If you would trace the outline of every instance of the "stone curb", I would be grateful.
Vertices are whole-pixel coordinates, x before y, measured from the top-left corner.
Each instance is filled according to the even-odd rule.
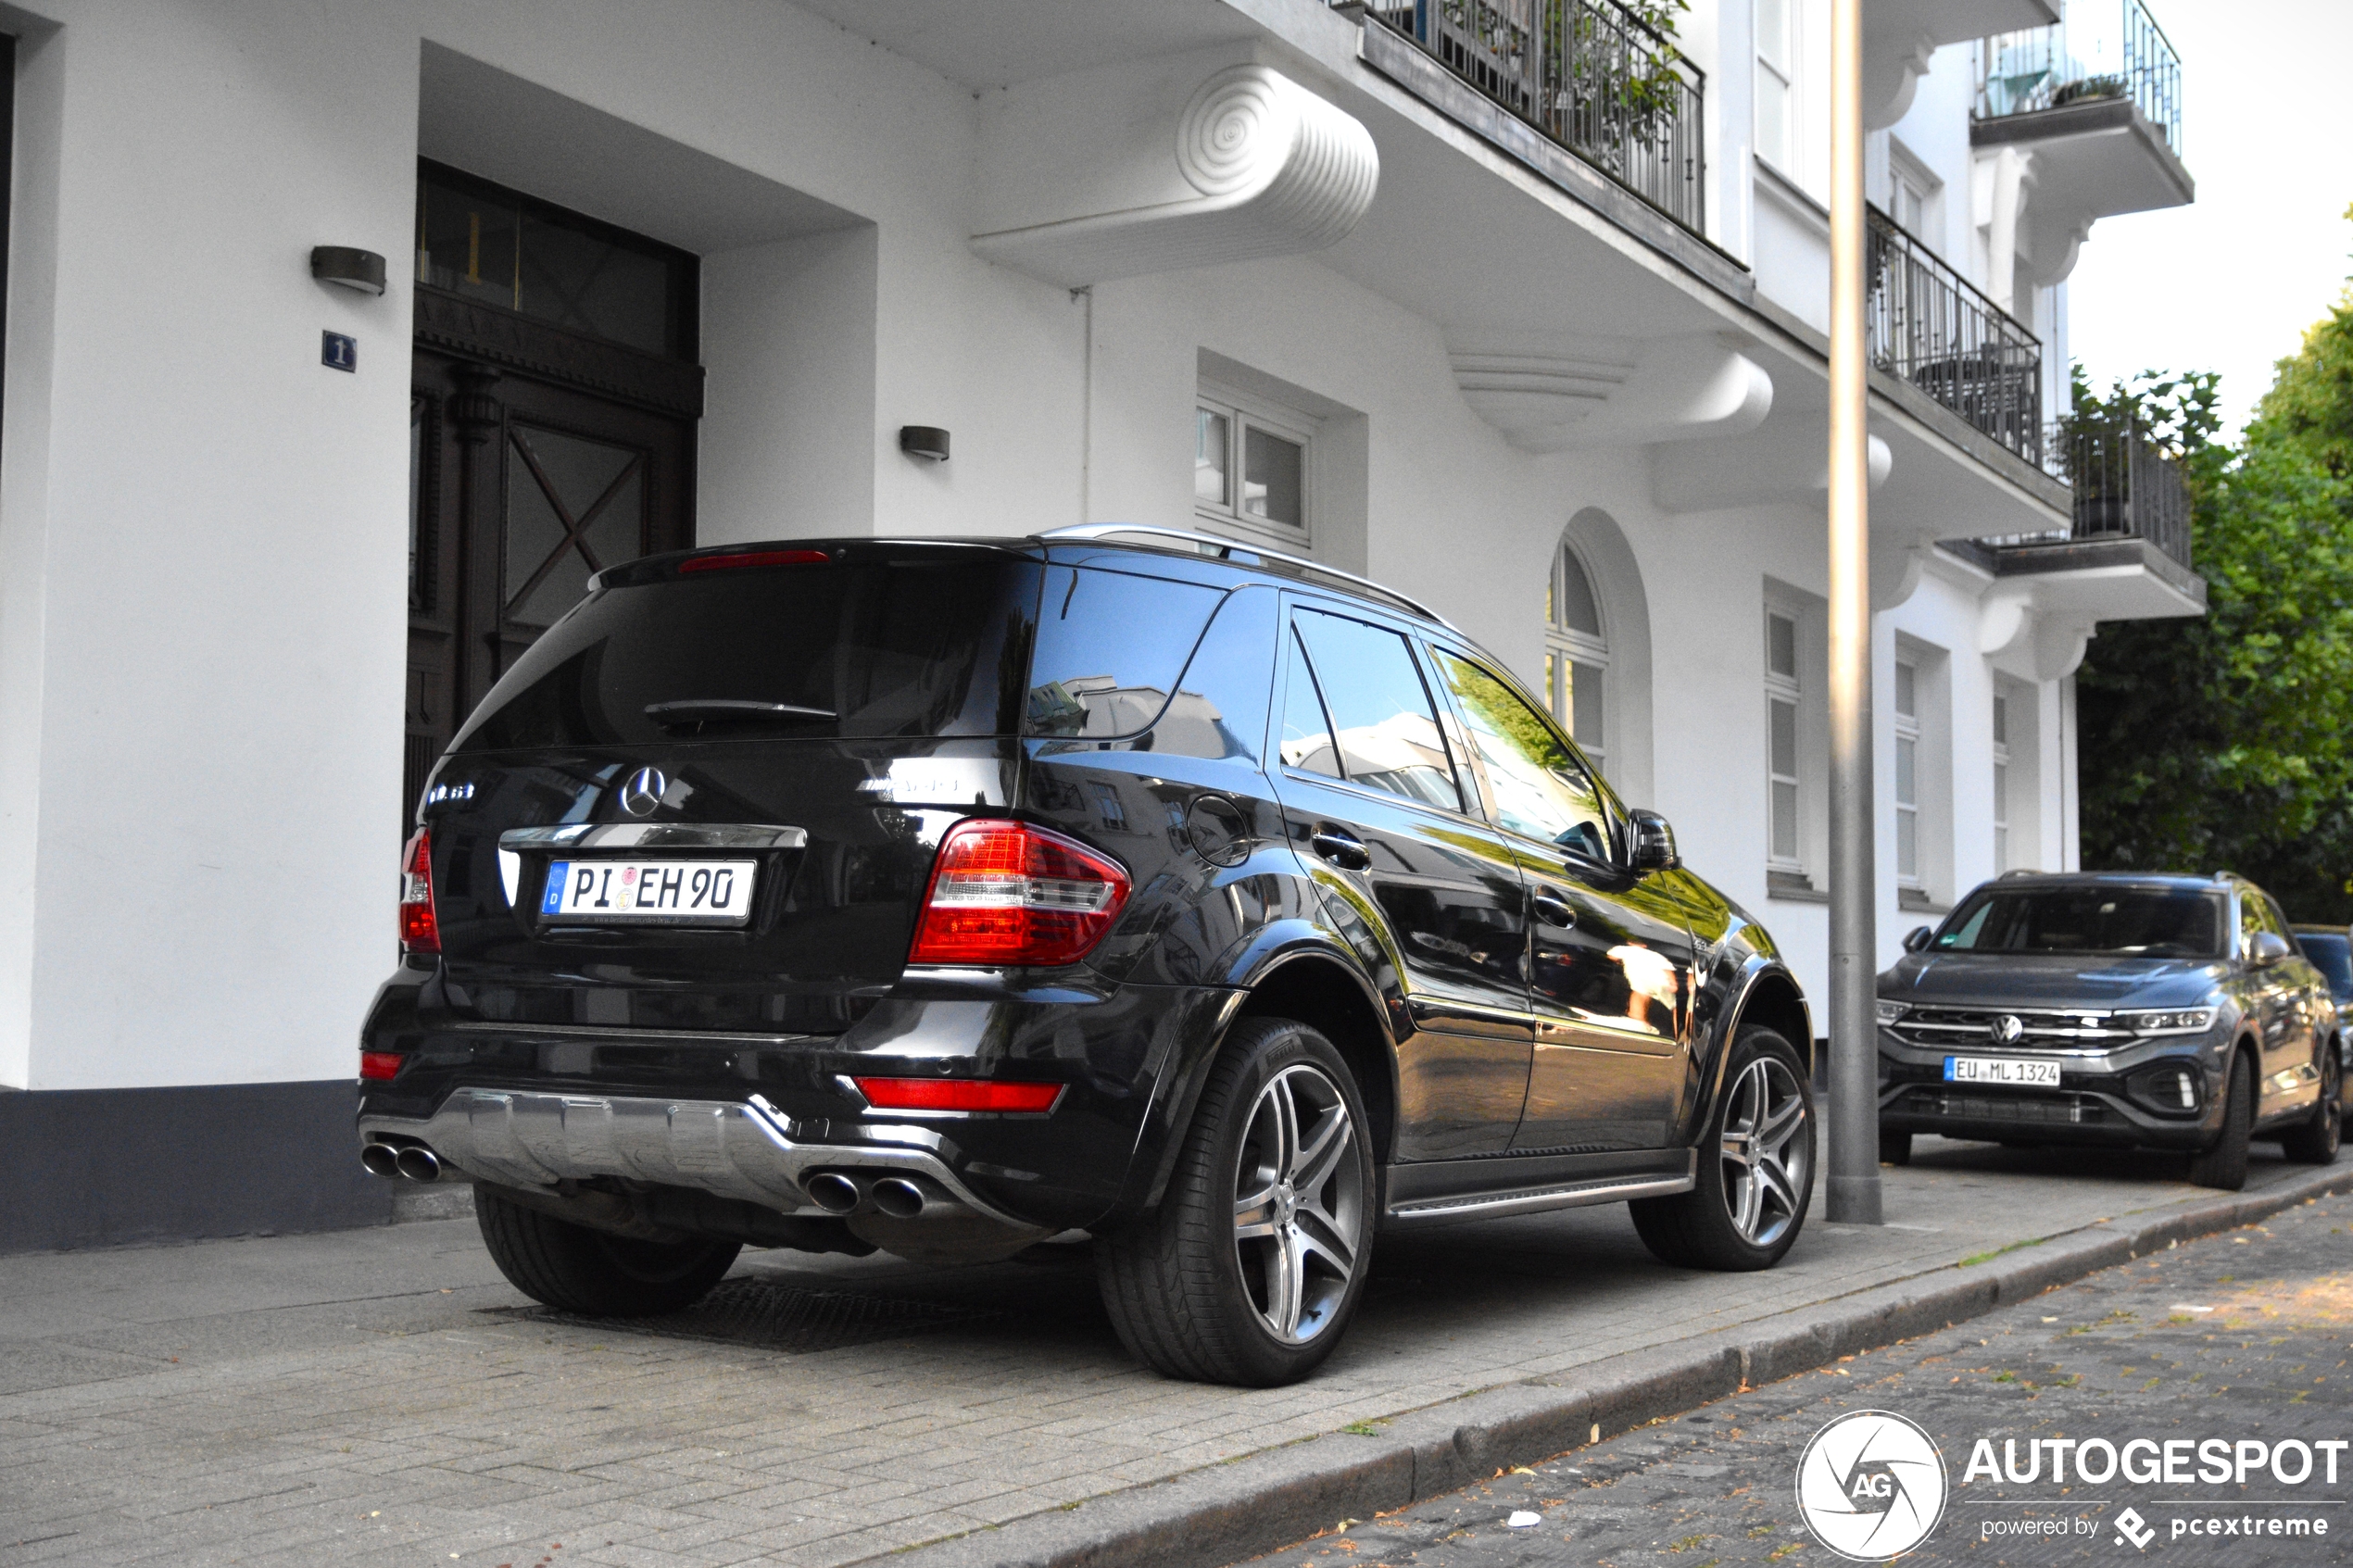
[[[2179,1242],[2250,1224],[2309,1198],[2353,1190],[2353,1167],[2319,1170],[2255,1194],[2216,1198],[2125,1229],[2102,1223],[2033,1243],[1974,1266],[1954,1265],[1678,1344],[1604,1359],[1548,1380],[1500,1386],[1378,1421],[1378,1436],[1332,1433],[888,1555],[895,1568],[1216,1568],[1307,1537],[1344,1519],[1364,1519],[1455,1489],[1512,1465],[1530,1463],[1741,1391],[1974,1317]]]

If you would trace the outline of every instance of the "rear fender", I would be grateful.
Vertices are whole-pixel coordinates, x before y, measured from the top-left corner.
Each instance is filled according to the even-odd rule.
[[[1214,1027],[1164,1068],[1148,1111],[1121,1208],[1129,1213],[1146,1210],[1161,1202],[1212,1066],[1236,1020],[1263,1013],[1289,1017],[1334,1010],[1332,998],[1339,997],[1337,1017],[1308,1016],[1299,1020],[1323,1029],[1358,1069],[1377,1127],[1376,1149],[1384,1160],[1396,1091],[1396,1054],[1378,993],[1357,968],[1352,952],[1329,932],[1302,920],[1268,926],[1242,955],[1228,979],[1233,988]],[[1326,999],[1319,1010],[1280,1005],[1285,996],[1314,994]]]

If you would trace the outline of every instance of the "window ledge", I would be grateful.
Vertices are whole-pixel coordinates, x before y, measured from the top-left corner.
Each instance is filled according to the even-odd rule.
[[[1899,886],[1897,903],[1900,910],[1940,915],[1950,913],[1951,906],[1937,904],[1925,890]]]
[[[1827,905],[1830,900],[1827,892],[1816,887],[1806,873],[1770,869],[1767,872],[1767,894],[1768,900],[1782,902],[1795,902]]]

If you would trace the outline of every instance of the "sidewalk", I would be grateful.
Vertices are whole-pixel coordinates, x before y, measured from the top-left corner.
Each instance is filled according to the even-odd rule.
[[[2219,1197],[2167,1179],[2167,1162],[1921,1141],[1914,1166],[1886,1173],[1888,1226],[1874,1230],[1813,1222],[1783,1266],[1765,1274],[1718,1277],[1663,1269],[1642,1249],[1621,1207],[1504,1220],[1381,1243],[1363,1314],[1324,1373],[1290,1390],[1240,1391],[1164,1382],[1127,1362],[1097,1306],[1086,1256],[946,1272],[891,1261],[752,1253],[683,1337],[553,1322],[504,1285],[463,1219],[321,1236],[0,1260],[0,1568],[33,1563],[378,1563],[840,1564],[1026,1518],[1029,1524],[925,1554],[981,1562],[994,1541],[1049,1562],[1039,1517],[1061,1534],[1119,1511],[1108,1495],[1505,1385],[1546,1384],[1632,1351],[1663,1350],[1902,1282],[1986,1277],[2021,1261],[2010,1250],[2096,1224],[2122,1232]],[[2288,1166],[2260,1145],[2247,1195],[2353,1184],[2353,1171]],[[1239,1466],[1188,1482],[1197,1490],[1244,1481]]]

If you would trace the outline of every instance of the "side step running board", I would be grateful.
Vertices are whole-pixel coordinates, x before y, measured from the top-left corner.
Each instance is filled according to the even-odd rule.
[[[1688,1172],[1677,1175],[1659,1173],[1627,1173],[1529,1188],[1416,1199],[1390,1205],[1385,1219],[1389,1226],[1425,1225],[1482,1219],[1686,1193],[1695,1186],[1695,1175]]]

